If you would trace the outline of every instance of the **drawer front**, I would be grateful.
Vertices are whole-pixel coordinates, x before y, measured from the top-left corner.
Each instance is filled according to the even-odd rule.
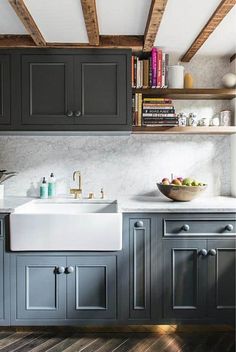
[[[163,225],[164,233],[164,237],[172,236],[176,236],[180,237],[185,236],[203,236],[207,235],[218,236],[236,236],[236,221],[233,215],[232,218],[222,219],[206,219],[208,218],[200,219],[195,219],[188,217],[179,219],[175,218],[169,219],[164,219],[164,227]]]

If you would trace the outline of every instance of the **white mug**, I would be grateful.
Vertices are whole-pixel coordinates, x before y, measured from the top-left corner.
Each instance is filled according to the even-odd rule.
[[[174,65],[172,66],[168,66],[168,88],[184,88],[184,66],[178,65]]]

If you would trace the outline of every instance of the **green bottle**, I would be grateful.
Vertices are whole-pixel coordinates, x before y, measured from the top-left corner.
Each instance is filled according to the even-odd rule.
[[[51,173],[50,176],[48,184],[48,197],[51,198],[55,197],[56,195],[56,185],[55,178],[53,173]]]
[[[44,176],[41,184],[40,187],[40,198],[43,199],[47,199],[48,197],[48,186],[46,180],[46,179]]]

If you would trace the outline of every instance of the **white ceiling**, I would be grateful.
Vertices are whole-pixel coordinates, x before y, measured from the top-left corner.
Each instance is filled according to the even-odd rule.
[[[157,45],[165,48],[167,52],[174,52],[183,54],[189,47],[218,5],[221,0],[213,0],[209,1],[203,0],[168,0],[166,8],[155,43]],[[87,43],[88,39],[83,17],[80,0],[24,0],[30,12],[47,42]],[[98,19],[100,34],[115,35],[142,35],[144,32],[147,18],[150,6],[151,0],[96,0]],[[220,24],[198,52],[199,54],[208,55],[232,55],[236,50],[236,5]],[[0,34],[26,34],[24,27],[9,4],[7,0],[0,0]]]

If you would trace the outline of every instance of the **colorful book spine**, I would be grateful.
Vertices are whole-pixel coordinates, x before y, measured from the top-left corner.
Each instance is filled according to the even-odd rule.
[[[148,88],[149,84],[149,60],[145,60],[147,59],[143,60],[143,88]]]
[[[166,66],[165,68],[166,62],[165,60],[166,56],[166,55],[163,51],[162,56],[162,84],[161,88],[166,88],[165,83],[165,78]]]
[[[161,88],[162,86],[162,50],[158,48],[157,51],[157,88]]]
[[[138,93],[138,113],[137,122],[137,126],[142,126],[142,93]]]
[[[169,87],[168,86],[168,72],[169,58],[169,54],[165,54],[165,88]]]
[[[132,87],[135,87],[134,82],[134,55],[132,55],[131,60],[131,77]]]
[[[152,68],[152,85],[151,85],[154,89],[157,85],[157,48],[153,47],[155,48],[152,48],[151,54]]]

